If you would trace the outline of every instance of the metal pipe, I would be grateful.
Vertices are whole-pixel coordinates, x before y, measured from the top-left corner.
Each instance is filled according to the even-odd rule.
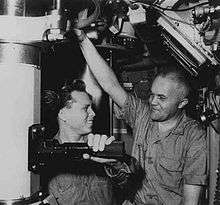
[[[53,0],[53,9],[60,10],[61,8],[61,0]]]
[[[25,0],[3,0],[3,4],[1,4],[0,9],[1,12],[0,12],[2,15],[17,16],[25,16]]]

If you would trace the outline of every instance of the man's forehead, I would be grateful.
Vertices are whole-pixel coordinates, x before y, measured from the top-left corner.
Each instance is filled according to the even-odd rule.
[[[86,92],[77,91],[73,91],[71,94],[73,100],[81,104],[91,104],[92,102],[92,101],[89,96]]]
[[[156,92],[156,94],[167,94],[171,91],[175,90],[175,91],[179,90],[176,88],[178,88],[178,84],[177,82],[173,80],[168,77],[164,77],[158,76],[153,82],[152,87],[151,85],[151,90],[152,92]]]

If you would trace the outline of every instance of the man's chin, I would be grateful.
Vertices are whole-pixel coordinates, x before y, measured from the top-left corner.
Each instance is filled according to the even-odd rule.
[[[158,122],[162,121],[160,116],[154,115],[152,113],[150,117],[152,121],[154,121]]]
[[[86,131],[85,129],[86,134],[90,134],[92,131],[92,127],[89,127],[89,129],[88,127]]]
[[[157,121],[159,119],[158,116],[153,113],[151,113],[150,117],[153,121]]]

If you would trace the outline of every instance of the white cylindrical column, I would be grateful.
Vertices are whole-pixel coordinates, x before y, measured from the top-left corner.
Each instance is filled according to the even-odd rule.
[[[28,127],[35,123],[40,123],[40,53],[41,53],[39,48],[35,46],[15,43],[0,42],[0,111],[0,129],[1,133],[0,136],[0,162],[1,166],[0,171],[0,200],[6,200],[17,199],[30,196],[30,173],[28,170]]]

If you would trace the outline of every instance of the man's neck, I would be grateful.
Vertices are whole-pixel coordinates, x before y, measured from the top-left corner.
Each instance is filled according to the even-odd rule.
[[[60,143],[67,143],[78,142],[82,142],[83,138],[83,136],[78,134],[72,127],[71,129],[71,126],[63,120],[59,118],[58,117],[59,129],[59,130],[55,137],[55,138],[59,140]]]
[[[67,143],[78,142],[82,141],[82,136],[78,134],[72,129],[68,126],[64,125],[60,125],[59,131],[58,132],[56,136],[56,137],[60,142],[61,143]]]
[[[163,133],[168,131],[175,127],[177,122],[177,119],[176,121],[162,122],[158,122],[158,124],[159,132]]]
[[[177,113],[179,114],[170,119],[162,122],[158,122],[158,124],[159,132],[164,133],[162,132],[166,132],[172,129],[176,126],[181,114],[182,113]]]

